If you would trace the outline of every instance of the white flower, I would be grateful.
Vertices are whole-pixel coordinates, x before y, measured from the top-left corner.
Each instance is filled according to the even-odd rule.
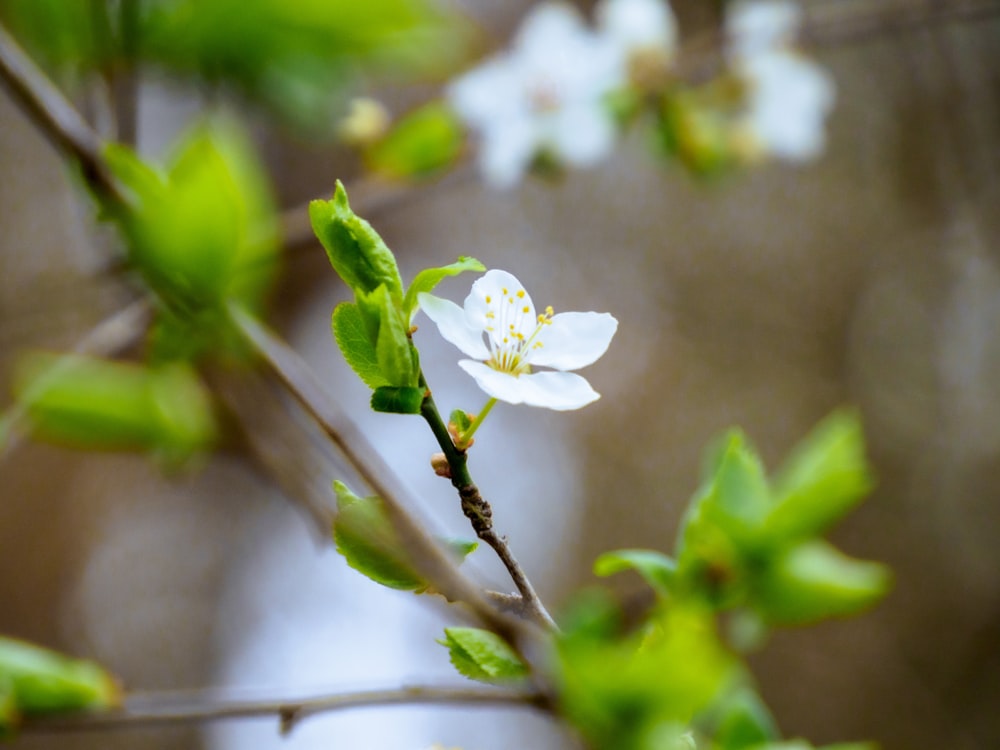
[[[745,62],[743,66],[752,89],[748,108],[743,122],[752,139],[761,150],[777,157],[795,161],[805,161],[819,156],[825,145],[825,120],[834,103],[835,91],[833,82],[824,70],[807,59],[790,52],[776,51],[757,55]]]
[[[447,90],[448,99],[457,113],[481,134],[480,165],[488,184],[502,188],[514,186],[538,153],[544,150],[566,164],[581,167],[595,164],[611,150],[615,136],[615,123],[603,103],[603,96],[623,83],[624,69],[618,49],[604,37],[589,31],[572,7],[554,2],[537,5],[526,18],[510,51],[493,58],[459,78]]]
[[[647,52],[656,52],[670,57],[675,52],[678,40],[678,29],[676,19],[669,4],[663,0],[602,0],[597,7],[595,13],[599,28],[622,48],[629,55]]]
[[[728,45],[727,51],[730,57],[746,59],[759,53],[769,51],[781,46],[787,46],[793,42],[801,24],[802,14],[800,6],[791,0],[738,0],[727,5],[725,22]]]
[[[732,66],[745,81],[748,89],[746,110],[739,124],[745,134],[751,155],[763,153],[794,161],[805,161],[816,157],[822,152],[825,142],[824,122],[835,101],[835,85],[825,70],[791,48],[801,22],[801,11],[797,3],[786,0],[738,0],[727,10],[726,29],[729,42],[727,54]]]
[[[458,363],[489,396],[502,401],[561,410],[577,409],[600,398],[584,377],[567,371],[590,365],[603,355],[617,329],[617,320],[608,313],[578,312],[554,314],[551,307],[537,317],[531,298],[513,275],[502,270],[491,270],[475,282],[462,308],[452,302],[424,293],[419,294],[420,307],[438,327],[442,336],[469,357]],[[533,372],[537,366],[553,368],[554,371]]]

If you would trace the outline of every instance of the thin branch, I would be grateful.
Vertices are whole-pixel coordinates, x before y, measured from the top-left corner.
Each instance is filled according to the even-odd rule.
[[[45,136],[59,149],[73,156],[80,164],[85,178],[96,190],[123,204],[125,200],[102,155],[104,143],[61,92],[31,60],[4,26],[0,23],[0,78],[8,87],[16,100],[20,102]]]
[[[444,705],[517,706],[547,710],[550,704],[541,693],[522,690],[492,688],[415,686],[400,688],[343,693],[289,701],[271,700],[219,700],[201,695],[189,696],[181,700],[171,693],[160,695],[154,693],[127,699],[124,708],[106,711],[26,718],[19,730],[26,733],[73,732],[92,730],[118,730],[182,724],[200,723],[220,720],[272,716],[279,719],[282,733],[288,733],[303,720],[322,714],[347,709],[378,706],[429,704]]]
[[[403,546],[419,573],[450,601],[465,603],[489,627],[520,649],[533,648],[539,634],[528,623],[498,611],[480,590],[465,577],[441,548],[420,526],[406,508],[416,506],[410,493],[359,430],[339,409],[327,395],[305,362],[291,348],[238,306],[229,305],[230,318],[242,336],[258,353],[291,394],[306,410],[366,483],[383,501]]]
[[[468,469],[466,452],[456,447],[435,403],[422,373],[419,384],[425,389],[425,396],[421,406],[421,414],[430,427],[447,460],[452,484],[459,493],[463,512],[469,520],[478,537],[489,545],[496,553],[507,570],[521,595],[524,610],[530,613],[534,620],[547,628],[556,629],[556,623],[548,612],[527,576],[510,549],[505,538],[496,533],[493,527],[491,506],[482,496]]]

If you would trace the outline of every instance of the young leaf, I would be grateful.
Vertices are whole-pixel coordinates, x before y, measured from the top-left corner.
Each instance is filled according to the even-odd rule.
[[[720,706],[711,712],[714,726],[713,737],[720,750],[744,750],[779,738],[780,734],[772,715],[756,691],[745,685],[734,690],[723,698]]]
[[[419,272],[413,280],[406,292],[403,305],[404,318],[411,323],[418,309],[418,295],[422,292],[431,292],[444,278],[457,275],[466,271],[479,272],[486,272],[486,267],[480,262],[474,258],[461,255],[456,262],[442,267],[425,269]]]
[[[15,718],[19,714],[39,714],[93,708],[110,708],[120,704],[120,691],[116,681],[104,670],[92,662],[74,659],[38,646],[10,638],[0,637],[0,705],[6,704],[6,709],[0,707],[0,727],[4,722],[4,717]]]
[[[455,538],[441,540],[455,560],[461,561],[478,548],[479,542],[474,540]]]
[[[387,135],[366,150],[364,159],[371,170],[395,179],[415,179],[426,178],[449,167],[460,155],[464,140],[464,131],[452,109],[439,102],[431,102],[404,116]]]
[[[178,461],[209,446],[217,432],[209,396],[192,368],[180,363],[163,367],[152,367],[79,356],[36,353],[23,361],[15,378],[15,395],[26,410],[32,433],[37,439],[88,449],[143,449],[156,451],[171,461]]]
[[[490,683],[502,683],[520,679],[526,676],[529,670],[513,649],[502,639],[494,633],[476,628],[456,627],[444,629],[446,639],[437,641],[449,649],[451,662],[461,674],[472,680]]]
[[[841,411],[833,414],[818,425],[794,451],[773,481],[773,492],[776,502],[766,518],[767,533],[776,540],[787,541],[814,536],[823,532],[857,505],[871,489],[873,482],[865,455],[863,432],[859,417],[855,412]]]
[[[419,593],[431,592],[429,585],[417,572],[405,554],[382,502],[378,497],[359,497],[341,482],[335,481],[333,486],[337,497],[338,513],[334,521],[333,531],[337,549],[345,558],[349,566],[376,582],[391,588]],[[444,545],[458,564],[477,547],[478,543],[465,540],[443,540]]]
[[[624,549],[605,553],[596,558],[593,569],[596,575],[604,577],[626,570],[636,570],[654,590],[663,597],[669,595],[673,586],[677,566],[673,559],[657,551],[642,549]]]
[[[347,362],[364,383],[373,389],[388,385],[388,381],[382,374],[378,364],[376,351],[366,329],[358,305],[345,301],[335,308],[332,317],[332,330],[337,344]]]
[[[425,395],[425,389],[412,387],[381,386],[375,389],[372,395],[370,405],[373,410],[379,412],[402,414],[419,414]]]
[[[766,620],[774,624],[805,624],[831,617],[853,615],[872,605],[885,596],[891,586],[891,575],[886,567],[878,563],[861,561],[845,556],[828,543],[821,541],[812,541],[797,545],[773,560],[756,581],[753,597],[754,604]]]
[[[375,354],[380,373],[390,386],[407,387],[417,386],[418,370],[415,351],[407,331],[385,285],[381,285],[370,293],[358,291],[356,297],[360,314],[370,339],[375,341]]]
[[[337,550],[345,557],[348,565],[374,581],[390,588],[401,590],[418,591],[427,588],[427,583],[416,571],[404,553],[380,498],[374,496],[363,498],[356,495],[342,482],[336,481],[333,486],[337,497],[338,512],[334,522],[334,538]]]
[[[347,192],[338,180],[333,200],[315,200],[310,203],[309,212],[313,230],[323,246],[334,269],[345,283],[357,294],[371,294],[380,286],[384,285],[393,304],[398,308],[403,300],[402,283],[395,258],[392,253],[368,222],[355,215],[349,206]]]
[[[454,426],[458,433],[461,434],[467,431],[470,427],[472,423],[468,413],[460,409],[455,409],[450,413],[449,420],[449,424]]]
[[[277,220],[268,182],[248,139],[233,121],[217,120],[200,124],[184,136],[162,182],[153,168],[146,166],[122,146],[108,150],[110,167],[132,192],[135,204],[130,213],[115,213],[129,241],[129,258],[150,286],[175,314],[187,314],[218,306],[232,299],[254,308],[260,305],[277,269],[279,250]]]

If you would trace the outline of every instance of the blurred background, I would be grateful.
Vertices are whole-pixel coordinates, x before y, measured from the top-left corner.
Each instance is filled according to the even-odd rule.
[[[636,131],[603,164],[554,183],[530,179],[513,191],[492,191],[467,170],[410,191],[374,188],[355,204],[399,257],[403,277],[466,254],[518,275],[540,306],[612,312],[621,326],[608,354],[585,373],[603,399],[579,412],[546,412],[501,404],[478,436],[470,465],[512,547],[548,604],[557,611],[576,588],[596,582],[589,569],[596,554],[619,547],[670,548],[683,506],[696,486],[701,448],[727,426],[741,425],[773,468],[812,425],[840,404],[860,407],[878,480],[876,492],[832,536],[848,554],[886,561],[897,575],[890,598],[865,617],[775,634],[754,661],[762,691],[785,733],[817,743],[871,738],[889,750],[942,746],[963,750],[1000,745],[1000,416],[1000,15],[902,26],[885,23],[812,51],[837,81],[825,155],[807,166],[765,165],[713,180],[698,179],[659,159]],[[0,498],[0,632],[100,660],[135,691],[220,686],[251,696],[299,695],[451,677],[447,653],[430,643],[452,619],[437,605],[370,584],[317,539],[305,514],[231,446],[197,469],[166,476],[144,457],[84,453],[25,443],[3,459]],[[0,97],[0,381],[6,386],[18,353],[31,348],[66,349],[130,297],[125,284],[106,270],[118,238],[95,223],[73,175],[4,90]],[[282,740],[272,719],[202,727],[21,738],[15,748],[426,748],[435,742],[475,750],[573,747],[548,721],[524,711],[392,708],[316,718]],[[329,391],[421,498],[424,516],[449,534],[469,533],[451,488],[427,468],[434,441],[420,420],[369,413],[367,388],[346,368],[329,335],[329,311],[347,294],[320,248],[305,242],[288,255],[269,319],[316,370]],[[363,167],[349,149],[309,137],[250,106],[238,110],[264,155],[282,208],[331,194],[334,180],[362,180]],[[138,81],[137,149],[154,159],[218,95],[156,73]],[[456,352],[421,318],[416,342],[440,407],[478,410],[483,396],[456,364]],[[459,3],[484,52],[512,36],[530,3]],[[881,15],[862,3],[817,0],[806,7],[885,20],[949,2],[880,2]],[[280,403],[259,404],[260,426],[291,454],[304,455]],[[715,3],[675,1],[684,33],[713,29],[719,18]],[[414,87],[382,84],[381,96],[396,111],[434,93],[434,79]],[[327,487],[338,467],[303,459],[292,477]],[[503,571],[482,551],[468,563],[483,580],[504,587]],[[470,279],[442,283],[440,295],[461,300]],[[641,589],[638,578],[611,581],[625,592]]]

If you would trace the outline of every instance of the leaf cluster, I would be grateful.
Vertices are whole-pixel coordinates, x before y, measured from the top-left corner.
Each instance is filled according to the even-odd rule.
[[[467,271],[484,271],[485,267],[473,258],[461,258],[451,265],[420,271],[405,292],[395,256],[371,225],[352,211],[343,185],[338,181],[333,198],[327,201],[317,200],[310,203],[310,217],[314,231],[325,249],[333,268],[354,294],[354,302],[343,302],[334,309],[331,325],[334,337],[347,362],[366,385],[373,389],[371,405],[377,411],[411,414],[419,413],[424,399],[418,352],[411,339],[411,325],[418,308],[417,294],[432,290],[442,279]]]

